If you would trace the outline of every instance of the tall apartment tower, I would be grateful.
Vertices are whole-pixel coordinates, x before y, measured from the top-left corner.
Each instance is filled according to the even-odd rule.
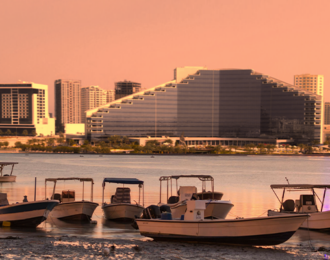
[[[324,124],[326,125],[330,125],[330,102],[325,102],[324,105]]]
[[[324,76],[322,75],[302,74],[298,75],[294,75],[294,85],[300,88],[301,89],[308,91],[321,96],[322,97],[321,116],[321,140],[320,138],[321,143],[323,142],[324,138],[323,134],[325,117],[324,110],[325,108],[323,104],[324,82]],[[308,113],[306,111],[305,115],[306,117]],[[316,113],[314,113],[314,116],[316,116]]]
[[[107,91],[102,89],[98,86],[87,86],[89,87],[85,87],[81,88],[81,122],[85,124],[85,111],[101,106],[102,106],[107,103]]]
[[[67,80],[59,79],[55,81],[55,105],[56,127],[56,131],[64,131],[64,124],[81,124],[81,93],[80,95],[81,81],[79,80]]]
[[[141,83],[139,83],[128,81],[124,80],[126,81],[116,82],[115,85],[115,98],[116,100],[121,98],[141,91]]]
[[[107,94],[106,99],[106,103],[109,103],[115,100],[115,90],[108,90],[106,96]]]
[[[49,117],[48,108],[48,86],[31,82],[17,82],[19,83],[0,84],[0,131],[5,132],[12,133],[16,135],[51,135],[55,134],[55,126],[54,119]]]
[[[323,96],[324,84],[324,76],[322,75],[300,74],[302,75],[295,75],[294,78],[294,85],[295,85],[300,88],[313,93],[319,95]]]

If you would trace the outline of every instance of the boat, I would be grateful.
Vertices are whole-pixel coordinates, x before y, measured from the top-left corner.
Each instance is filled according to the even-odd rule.
[[[57,218],[61,220],[72,221],[85,221],[89,223],[96,207],[100,204],[93,202],[93,187],[94,183],[92,178],[85,178],[69,177],[67,178],[49,178],[45,179],[45,197],[46,199],[47,182],[53,182],[54,184],[51,199],[57,200],[60,202],[53,210],[50,214],[50,218]],[[82,200],[76,200],[75,191],[73,190],[63,190],[62,193],[55,193],[56,189],[56,185],[58,181],[78,181],[82,182]],[[84,195],[85,191],[84,187],[85,182],[90,182],[91,184],[90,201],[84,199]]]
[[[18,164],[18,162],[0,162],[0,182],[15,182],[16,180],[16,176],[14,175],[12,175],[14,166],[16,164]],[[3,171],[5,166],[12,166],[10,174],[4,174]]]
[[[136,217],[140,216],[144,208],[144,182],[135,178],[104,178],[103,183],[102,204],[102,208],[104,212],[104,215],[107,220],[128,221],[134,221]],[[114,195],[112,195],[109,204],[105,202],[104,191],[105,193],[105,187],[106,183],[110,183],[123,184],[124,187],[117,187]],[[130,188],[124,186],[125,185],[138,185],[139,189],[139,197],[138,202],[131,203]],[[142,206],[141,203],[141,192],[142,194]]]
[[[25,202],[9,204],[6,193],[0,193],[0,225],[8,227],[19,227],[34,228],[36,227],[45,220],[46,220],[49,214],[52,210],[59,202],[56,200],[46,200],[34,201],[28,202],[25,197]]]
[[[280,208],[277,210],[268,210],[268,216],[276,216],[286,214],[296,215],[303,214],[310,214],[310,217],[304,222],[302,224],[300,228],[307,229],[319,230],[326,229],[330,229],[330,211],[325,211],[324,208],[326,195],[327,191],[330,187],[330,185],[320,184],[275,184],[270,186],[277,198],[280,203]],[[296,192],[299,197],[294,200],[292,198],[284,200],[285,198],[286,192]],[[323,190],[323,195],[322,200],[316,193],[315,189],[319,189]],[[277,189],[283,189],[281,200],[275,191]],[[318,201],[320,205],[316,202]]]
[[[225,219],[227,215],[231,209],[234,205],[230,201],[222,200],[223,193],[214,191],[214,178],[210,175],[174,175],[170,176],[161,176],[159,180],[160,180],[160,201],[158,204],[159,206],[166,205],[170,207],[172,214],[174,218],[180,218],[185,212],[187,208],[186,202],[193,199],[196,200],[207,200],[207,205],[205,213],[205,218],[216,219]],[[178,180],[181,178],[196,178],[202,182],[202,188],[200,192],[198,192],[196,186],[182,186],[178,187]],[[167,189],[166,193],[167,203],[162,203],[162,181],[166,181],[167,185]],[[176,184],[176,193],[174,196],[172,190],[173,183],[172,180],[175,180]],[[206,183],[210,181],[211,187],[211,191],[206,191]]]
[[[256,246],[265,246],[281,244],[289,239],[296,231],[303,222],[307,219],[308,215],[304,214],[295,215],[289,214],[279,216],[231,219],[203,219],[206,206],[206,201],[203,200],[187,201],[187,209],[183,219],[172,219],[170,213],[162,213],[159,219],[160,209],[156,206],[152,206],[155,208],[146,208],[141,219],[135,219],[141,235],[152,238],[155,240],[183,241],[203,243],[216,243],[233,245]],[[155,216],[159,218],[153,218]]]

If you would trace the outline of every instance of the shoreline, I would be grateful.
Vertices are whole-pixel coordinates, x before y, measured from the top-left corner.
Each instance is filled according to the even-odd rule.
[[[72,155],[78,155],[82,157],[85,155],[93,155],[102,157],[104,155],[124,155],[129,156],[127,155],[147,156],[299,156],[297,157],[304,156],[318,156],[325,157],[330,156],[330,153],[324,153],[302,154],[201,154],[203,153],[197,154],[164,154],[142,153],[56,153],[34,152],[22,152],[2,151],[0,149],[0,154],[27,154],[25,155],[34,154],[44,154],[49,155],[53,154]]]
[[[7,259],[20,259],[24,258],[39,259],[62,259],[66,258],[73,259],[155,259],[245,259],[249,260],[256,259],[278,259],[282,260],[289,259],[324,259],[325,255],[330,255],[330,248],[321,249],[313,252],[306,241],[295,247],[283,245],[263,247],[252,247],[232,246],[213,244],[207,244],[172,242],[161,242],[153,241],[147,238],[141,240],[125,239],[108,239],[71,236],[29,236],[27,237],[4,237],[0,238],[0,257]]]

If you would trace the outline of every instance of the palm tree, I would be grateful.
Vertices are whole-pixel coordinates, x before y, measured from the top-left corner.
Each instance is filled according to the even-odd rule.
[[[54,146],[55,142],[55,139],[53,138],[48,138],[46,142],[48,146]]]
[[[162,143],[169,143],[171,146],[173,144],[173,140],[171,139],[167,139]]]
[[[222,149],[222,146],[221,145],[217,145],[214,149],[214,150],[217,154],[221,153]]]
[[[304,151],[306,146],[303,144],[298,144],[299,149],[300,147],[300,151],[301,153],[303,149]]]
[[[257,148],[261,149],[260,150],[259,153],[261,154],[265,146],[263,143],[259,143],[257,146]]]

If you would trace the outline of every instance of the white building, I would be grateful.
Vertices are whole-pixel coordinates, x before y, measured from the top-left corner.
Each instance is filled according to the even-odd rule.
[[[4,133],[16,135],[39,135],[41,134],[45,136],[55,134],[55,119],[49,117],[48,108],[48,86],[46,85],[38,84],[30,82],[17,82],[19,83],[0,84],[0,99],[1,105],[0,130]]]
[[[321,75],[302,74],[298,75],[295,75],[294,78],[294,85],[309,92],[315,93],[315,94],[323,96],[324,84],[324,77],[325,76]]]
[[[115,100],[115,91],[113,90],[108,90],[106,94],[107,95],[106,98],[106,103],[109,103]]]
[[[107,91],[102,89],[98,86],[87,86],[89,87],[85,87],[81,88],[81,122],[85,124],[85,111],[101,106],[102,106],[107,103]]]

